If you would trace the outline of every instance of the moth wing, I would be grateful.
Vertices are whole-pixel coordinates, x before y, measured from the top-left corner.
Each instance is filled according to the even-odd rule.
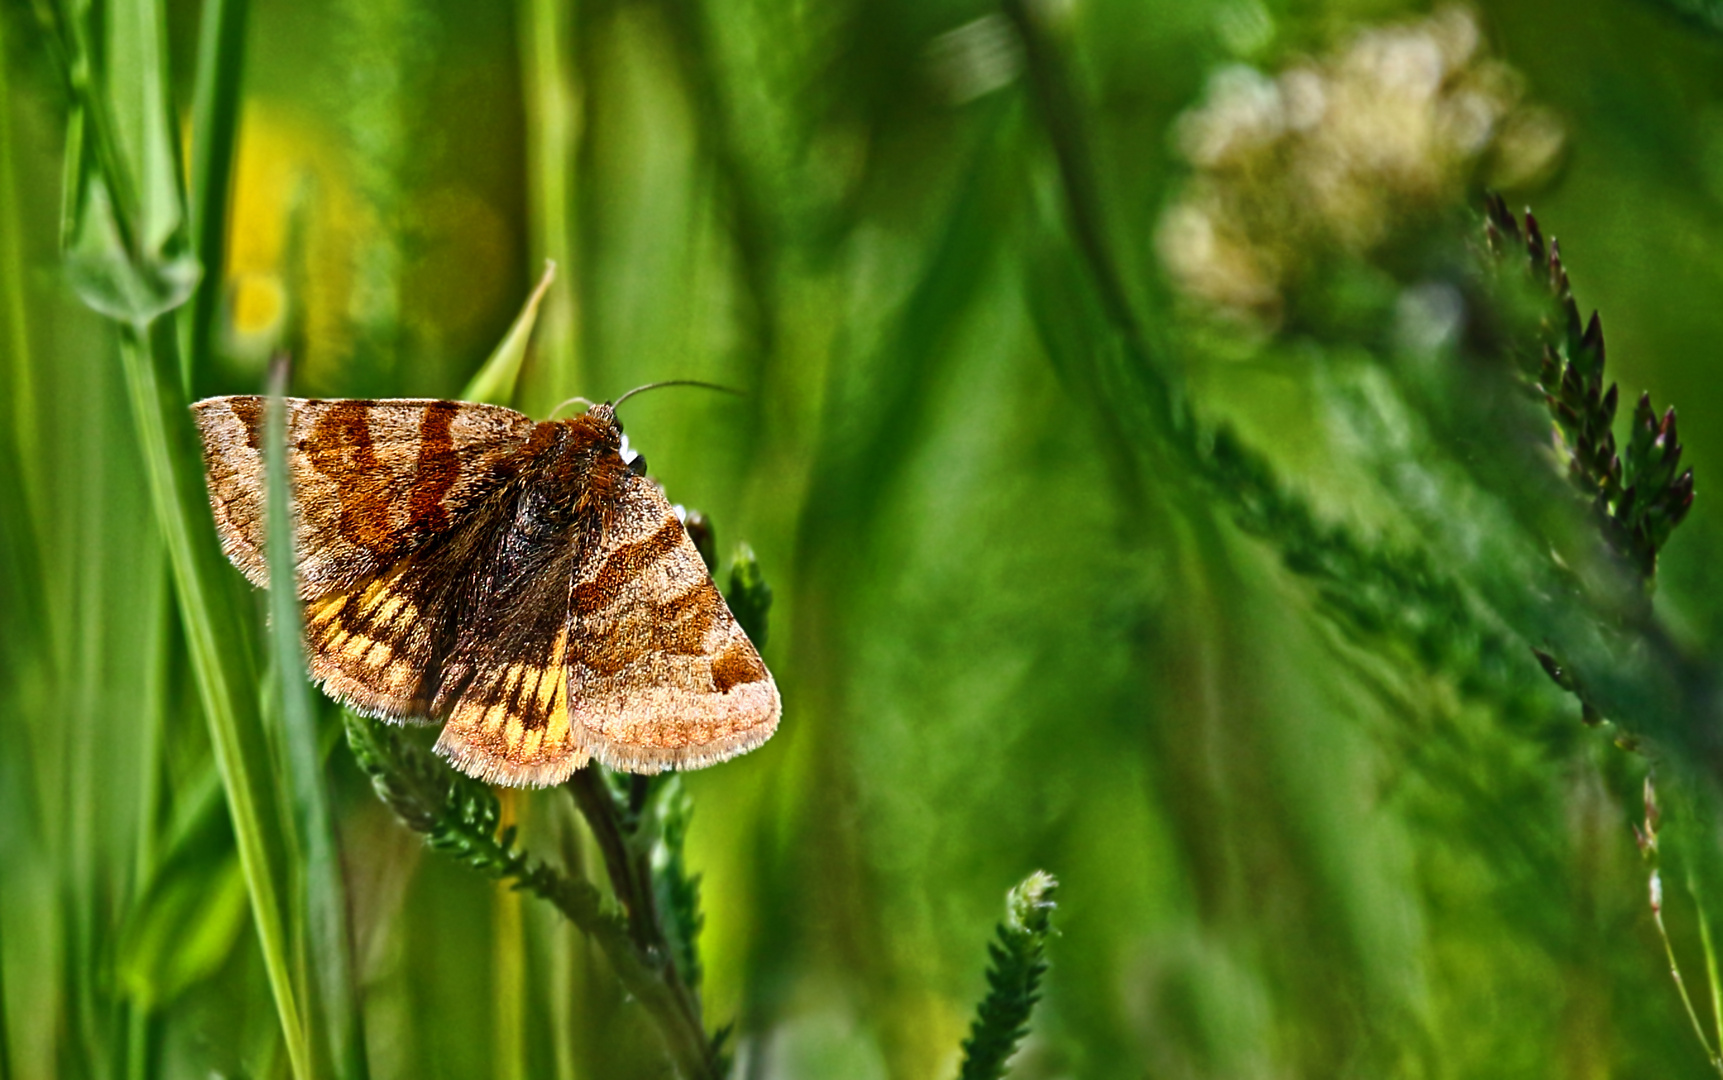
[[[445,682],[445,670],[465,627],[470,629],[486,601],[486,582],[495,576],[493,563],[500,537],[506,536],[515,508],[507,497],[490,500],[463,516],[458,523],[434,535],[382,573],[304,603],[304,625],[310,674],[333,696],[363,713],[396,721],[433,719],[438,692]]]
[[[287,398],[287,458],[300,598],[309,600],[351,590],[394,568],[407,553],[449,528],[504,480],[509,459],[530,440],[535,423],[523,414],[498,406],[426,399],[326,400]],[[192,406],[201,433],[212,510],[225,553],[255,586],[267,587],[263,430],[266,399],[255,395],[208,398]]]
[[[618,770],[648,773],[708,765],[748,751],[767,740],[777,727],[782,705],[773,678],[718,591],[690,538],[658,487],[631,473],[622,484],[620,497],[595,541],[583,545],[570,594],[565,653],[572,741],[581,753]]]
[[[566,535],[550,541],[501,527],[489,535],[490,549],[479,555],[471,604],[460,620],[460,634],[442,668],[432,714],[446,719],[436,749],[463,771],[489,783],[538,786],[559,784],[589,759],[571,737],[565,665],[569,586],[578,554]]]

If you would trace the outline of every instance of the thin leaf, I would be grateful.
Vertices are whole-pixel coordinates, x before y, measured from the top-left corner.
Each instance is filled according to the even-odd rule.
[[[521,0],[523,10],[516,15],[521,31],[520,51],[526,121],[526,147],[528,178],[528,227],[533,259],[556,263],[567,271],[550,289],[539,339],[538,357],[528,390],[561,398],[585,386],[579,349],[580,310],[576,294],[578,231],[571,215],[576,203],[578,141],[582,127],[582,98],[574,60],[577,28],[572,0]]]
[[[69,78],[78,120],[68,141],[68,217],[63,236],[67,271],[76,292],[92,308],[117,320],[141,324],[177,307],[188,298],[201,272],[190,251],[169,93],[164,17],[159,0],[132,0],[107,10],[105,68],[94,64],[87,45],[88,28],[77,15],[69,19],[73,70]]]
[[[539,306],[555,277],[556,264],[547,260],[543,276],[502,341],[462,392],[461,400],[506,404],[513,399],[517,379],[538,316]]]
[[[181,318],[182,388],[192,396],[199,373],[207,369],[216,317],[222,300],[230,191],[242,100],[245,33],[249,10],[249,0],[206,0],[203,6],[191,119],[190,244],[204,272]]]
[[[310,1076],[300,989],[295,986],[284,900],[288,872],[282,813],[255,699],[240,689],[255,683],[243,621],[226,601],[221,575],[226,573],[204,496],[202,470],[171,331],[153,320],[187,296],[198,269],[188,255],[163,16],[159,0],[132,0],[109,11],[106,71],[93,64],[83,10],[63,22],[67,37],[57,42],[77,109],[68,151],[68,217],[63,229],[69,271],[87,304],[121,321],[121,353],[146,481],[173,572],[192,668],[215,748],[265,966],[294,1076]],[[103,92],[99,77],[110,75],[112,96]]]
[[[189,410],[179,389],[179,371],[172,334],[160,325],[142,331],[128,330],[122,335],[122,353],[146,477],[171,563],[187,646],[228,803],[259,940],[293,1075],[300,1079],[310,1076],[310,1054],[305,1038],[301,997],[294,980],[284,896],[288,874],[285,841],[280,831],[279,798],[273,784],[270,756],[254,697],[239,690],[257,682],[243,647],[245,625],[223,601],[219,575],[229,572],[215,542]]]
[[[287,787],[291,792],[296,830],[303,849],[301,896],[319,1021],[306,1034],[311,1047],[325,1050],[338,1075],[360,1077],[366,1074],[363,1038],[353,979],[346,920],[345,891],[324,782],[323,760],[305,669],[292,532],[286,452],[286,415],[282,394],[286,385],[286,363],[274,364],[266,417],[266,455],[270,633],[277,711],[283,728]]]

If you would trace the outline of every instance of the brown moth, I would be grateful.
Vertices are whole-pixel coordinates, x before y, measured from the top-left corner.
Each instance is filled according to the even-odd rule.
[[[437,749],[461,770],[488,783],[556,785],[593,759],[633,773],[701,767],[753,749],[773,734],[782,708],[774,680],[731,613],[663,492],[625,463],[613,405],[600,404],[568,420],[538,422],[504,407],[443,400],[288,400],[287,450],[297,575],[311,674],[331,696],[363,713],[394,721],[443,721]],[[253,584],[266,588],[263,397],[209,398],[192,406],[202,435],[211,505],[225,553]]]

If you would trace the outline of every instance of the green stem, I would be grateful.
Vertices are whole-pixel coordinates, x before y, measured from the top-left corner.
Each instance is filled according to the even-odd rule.
[[[217,627],[220,591],[212,573],[221,565],[204,499],[199,455],[193,447],[190,415],[180,389],[174,337],[163,321],[149,326],[123,328],[121,350],[149,493],[169,555],[185,637],[227,800],[269,985],[274,998],[293,1077],[304,1080],[312,1074],[302,1011],[295,985],[281,888],[275,867],[280,866],[279,839],[265,821],[268,750],[261,742],[261,723],[240,688],[253,684],[239,650],[236,624]]]
[[[35,470],[27,465],[36,457],[38,410],[29,342],[22,248],[23,231],[16,186],[15,138],[12,126],[9,65],[0,64],[0,285],[10,359],[12,407],[10,411],[11,434],[19,464],[19,479],[32,527],[39,529],[41,520],[40,491]],[[8,50],[4,21],[0,19],[0,56]]]
[[[202,277],[180,317],[181,389],[191,398],[200,374],[206,371],[225,282],[226,228],[240,115],[243,100],[244,42],[249,10],[249,0],[204,0],[191,118],[190,223],[192,249],[202,268]]]
[[[492,790],[457,773],[427,750],[409,743],[385,725],[345,711],[348,738],[357,761],[371,777],[378,794],[409,827],[426,834],[432,846],[497,879],[508,880],[552,903],[572,924],[597,944],[626,993],[641,1005],[657,1027],[676,1071],[687,1080],[721,1080],[724,1071],[715,1048],[704,1034],[697,1005],[677,978],[661,933],[647,949],[637,943],[636,914],[651,911],[640,897],[621,813],[591,768],[577,772],[570,786],[587,817],[605,852],[607,864],[619,867],[618,896],[628,908],[628,922],[605,910],[599,891],[571,865],[560,872],[517,849],[514,828],[499,829],[502,808]]]
[[[327,1062],[341,1076],[362,1077],[367,1073],[359,1011],[353,986],[344,885],[324,781],[324,756],[319,745],[315,715],[306,679],[290,513],[284,394],[287,368],[284,360],[273,366],[266,420],[270,637],[279,715],[285,742],[286,787],[292,792],[296,830],[304,851],[300,896],[308,938],[310,967],[314,974],[318,1024],[308,1029],[307,1040],[313,1050],[327,1050]]]
[[[631,839],[632,830],[595,764],[575,772],[566,785],[589,826],[603,856],[613,890],[627,917],[628,937],[638,964],[650,974],[651,1000],[636,992],[653,1016],[681,1075],[692,1080],[719,1080],[725,1072],[713,1041],[705,1033],[699,1000],[676,967],[674,950],[664,931],[651,878],[649,852]],[[615,965],[611,947],[600,941]]]
[[[1660,877],[1655,869],[1651,874],[1652,910],[1655,926],[1665,949],[1669,970],[1688,1017],[1698,1039],[1714,1069],[1723,1075],[1723,1060],[1715,1051],[1700,1019],[1680,970],[1671,940],[1666,930],[1662,914]]]
[[[589,388],[585,386],[579,344],[579,314],[577,287],[580,272],[578,244],[571,213],[575,198],[577,149],[582,125],[581,96],[570,53],[574,45],[574,16],[571,0],[523,0],[522,26],[523,89],[527,118],[526,142],[529,189],[529,230],[532,266],[540,267],[549,259],[560,271],[550,287],[537,339],[538,370],[532,383],[548,402]]]
[[[1705,963],[1712,1007],[1712,1019],[1715,1033],[1719,1041],[1718,1045],[1723,1048],[1723,988],[1719,981],[1719,967],[1708,916],[1704,906],[1700,899],[1698,887],[1691,870],[1686,878],[1689,895],[1694,902],[1698,918],[1702,951]]]
[[[498,1080],[523,1080],[527,1075],[525,1060],[525,991],[526,969],[524,945],[523,899],[518,890],[500,880],[493,885],[492,915],[493,949],[493,1007],[494,1075]],[[500,824],[504,829],[516,825],[520,801],[517,793],[511,790],[497,792],[503,809]]]
[[[0,1080],[10,1080],[13,1075],[9,1036],[8,1012],[6,1006],[7,996],[5,990],[4,963],[5,952],[4,943],[4,935],[0,932]],[[0,930],[3,930],[4,920],[0,920]]]
[[[1106,239],[1108,235],[1093,152],[1081,119],[1082,113],[1075,88],[1056,47],[1028,0],[1004,0],[1004,12],[1017,28],[1022,41],[1031,96],[1054,153],[1073,242],[1088,267],[1106,317],[1119,332],[1146,382],[1156,412],[1172,431],[1174,415],[1171,391],[1151,363],[1152,355],[1117,262]]]

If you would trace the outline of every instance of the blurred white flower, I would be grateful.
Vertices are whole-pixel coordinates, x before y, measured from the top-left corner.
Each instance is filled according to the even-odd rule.
[[[1335,253],[1365,257],[1386,243],[1395,226],[1463,198],[1467,183],[1482,172],[1497,185],[1523,186],[1549,171],[1564,145],[1561,126],[1548,111],[1523,105],[1520,79],[1510,68],[1483,55],[1476,17],[1455,6],[1415,22],[1365,30],[1326,57],[1300,59],[1275,76],[1241,64],[1229,64],[1212,74],[1203,100],[1179,120],[1176,146],[1195,172],[1162,217],[1156,239],[1158,253],[1177,287],[1192,298],[1228,313],[1274,323],[1290,290],[1320,260]]]

